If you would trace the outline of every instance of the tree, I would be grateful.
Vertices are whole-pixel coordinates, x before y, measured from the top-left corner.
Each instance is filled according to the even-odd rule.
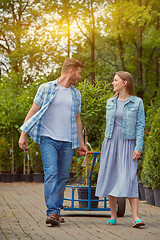
[[[104,135],[105,130],[106,116],[105,112],[106,110],[106,103],[107,99],[111,96],[109,85],[109,84],[104,83],[101,81],[97,81],[96,84],[92,84],[86,80],[78,85],[78,89],[80,90],[83,101],[82,100],[81,113],[82,124],[84,128],[85,142],[86,148],[88,142],[90,143],[92,147],[97,148],[101,148],[102,139]],[[88,174],[88,156],[85,157],[86,175]],[[88,182],[86,178],[86,180],[86,185]]]
[[[89,141],[90,142],[92,146],[100,148],[103,137],[104,136],[106,119],[106,104],[107,100],[112,94],[110,90],[110,84],[101,81],[97,81],[95,85],[86,80],[83,82],[79,83],[78,88],[80,90],[82,99],[82,104],[81,109],[82,107],[81,113],[82,123],[83,127],[87,130]]]
[[[20,133],[20,126],[23,124],[25,116],[30,108],[31,106],[39,84],[46,81],[45,79],[40,79],[28,86],[23,87],[19,85],[18,86],[19,78],[19,74],[16,73],[12,71],[8,75],[8,77],[3,77],[1,78],[0,87],[0,93],[1,91],[0,100],[0,110],[1,108],[0,115],[1,122],[0,127],[0,137],[3,138],[8,139],[8,143],[10,147],[11,158],[12,160],[11,172],[14,173],[16,166],[18,163],[19,159],[21,156],[21,151],[19,151],[18,142],[19,137]]]
[[[155,58],[153,57],[157,55],[158,59],[159,59],[159,54],[155,53],[155,49],[159,50],[159,40],[153,41],[152,37],[159,35],[159,5],[157,0],[149,1],[136,0],[134,1],[127,1],[118,0],[116,1],[110,1],[111,3],[107,5],[104,12],[105,12],[103,19],[101,19],[105,24],[106,42],[111,45],[111,49],[115,49],[115,53],[120,60],[121,64],[121,69],[118,62],[118,68],[122,70],[126,70],[132,73],[132,74],[136,80],[136,89],[138,96],[143,98],[146,93],[146,89],[149,90],[150,81],[152,84],[152,88],[155,84],[155,80],[153,80],[153,72],[156,72],[156,76],[159,76],[159,71],[157,71],[159,67],[159,60],[156,59],[156,65],[150,62]],[[152,94],[149,99],[149,103],[152,96]]]
[[[96,72],[96,66],[95,68],[96,62],[95,56],[96,42],[96,25],[97,25],[95,16],[99,9],[103,6],[104,6],[105,1],[101,0],[87,0],[83,1],[75,1],[75,5],[76,11],[75,18],[78,28],[79,28],[82,35],[85,39],[87,44],[89,44],[90,48],[90,64],[88,64],[90,71],[91,83],[94,84],[95,84]]]
[[[1,52],[3,56],[1,64],[9,71],[12,69],[22,75],[19,79],[19,84],[27,83],[34,80],[37,75],[43,72],[48,73],[48,70],[51,71],[52,64],[52,60],[57,58],[59,52],[54,50],[57,49],[56,41],[56,38],[53,38],[54,34],[53,31],[56,31],[54,24],[52,26],[52,43],[51,45],[49,33],[49,21],[44,11],[42,6],[41,1],[35,0],[6,0],[0,2],[0,10],[1,8],[0,17],[1,22],[0,31],[0,46]]]
[[[160,18],[159,14],[160,10],[159,0],[106,0],[69,0],[65,1],[61,0],[46,1],[40,0],[5,0],[0,2],[0,50],[2,56],[0,60],[0,75],[1,79],[0,86],[1,94],[0,98],[1,116],[0,135],[6,138],[12,151],[12,162],[20,158],[20,151],[18,147],[19,128],[22,124],[27,111],[31,105],[38,86],[42,82],[51,81],[57,78],[60,74],[61,67],[64,60],[67,56],[74,57],[84,62],[85,67],[82,72],[82,81],[80,84],[82,92],[82,106],[84,102],[90,109],[84,107],[85,111],[82,110],[83,120],[89,133],[89,141],[96,146],[100,147],[102,128],[104,129],[102,122],[105,123],[105,112],[100,110],[102,106],[97,104],[98,98],[97,94],[104,95],[108,94],[103,89],[105,84],[110,84],[115,73],[120,70],[125,70],[131,73],[135,80],[136,95],[143,97],[145,108],[150,105],[151,99],[155,106],[159,107],[159,94],[160,38]],[[87,117],[92,115],[91,125],[87,125],[85,115],[87,111]],[[97,90],[97,83],[100,83],[100,90]],[[112,88],[108,85],[108,89]]]

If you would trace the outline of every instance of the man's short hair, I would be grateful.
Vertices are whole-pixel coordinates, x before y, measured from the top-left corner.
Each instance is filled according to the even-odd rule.
[[[83,68],[84,66],[82,62],[76,59],[72,58],[67,58],[64,62],[62,68],[62,72],[67,72],[69,69],[74,68],[72,69],[77,70],[78,66],[79,67]]]

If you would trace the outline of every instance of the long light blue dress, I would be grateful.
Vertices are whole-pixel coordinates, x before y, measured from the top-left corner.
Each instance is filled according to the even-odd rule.
[[[123,108],[125,104],[128,100],[124,101],[117,100],[117,106],[113,133],[111,139],[105,138],[102,147],[101,154],[100,167],[97,182],[96,192],[95,195],[99,197],[106,197],[109,195],[117,197],[126,197],[130,198],[134,197],[137,198],[138,196],[137,168],[137,160],[132,160],[135,146],[135,139],[128,140],[122,139],[122,132],[123,112]]]

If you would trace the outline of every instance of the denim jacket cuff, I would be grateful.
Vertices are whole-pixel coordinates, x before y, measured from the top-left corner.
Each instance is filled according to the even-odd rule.
[[[142,147],[138,146],[136,146],[135,149],[137,151],[142,152]]]

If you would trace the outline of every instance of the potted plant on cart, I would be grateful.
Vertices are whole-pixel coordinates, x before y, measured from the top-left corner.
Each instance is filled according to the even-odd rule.
[[[106,121],[106,105],[107,99],[111,97],[110,84],[106,84],[106,83],[101,81],[97,81],[94,85],[85,80],[84,82],[79,84],[78,89],[80,90],[83,101],[82,100],[81,113],[81,117],[84,129],[85,144],[87,147],[87,143],[90,142],[93,148],[100,150],[104,136]],[[94,156],[89,155],[83,159],[78,156],[79,160],[77,164],[78,172],[76,169],[77,175],[77,181],[79,177],[85,177],[85,186],[82,186],[84,192],[88,190],[88,176],[87,178],[90,169],[90,165]],[[98,175],[99,167],[95,166],[93,176],[93,178]],[[125,200],[120,198],[119,203],[124,206],[125,204]],[[90,187],[94,189],[90,192],[94,191],[94,195],[95,197],[95,185]],[[88,197],[87,201],[89,202],[88,194],[84,193],[83,195]],[[74,210],[76,209],[72,207],[70,208],[64,208],[67,210],[71,209]],[[119,212],[121,216],[124,215],[124,208],[123,212]],[[94,179],[92,179],[92,185],[94,185]],[[73,193],[75,187],[72,186]],[[78,186],[78,191],[80,191],[80,186]],[[87,199],[83,199],[83,203]],[[79,200],[83,198],[80,196]],[[74,197],[72,199],[74,202]],[[74,196],[74,193],[71,195]],[[96,185],[96,179],[95,182]],[[94,201],[97,202],[99,201]],[[121,209],[123,208],[118,208]]]
[[[99,162],[97,158],[95,164],[94,163],[93,173],[91,174],[92,160],[93,162],[93,154],[92,154],[88,156],[88,175],[86,175],[85,163],[85,159],[81,157],[80,160],[81,167],[80,165],[79,170],[77,176],[79,180],[79,184],[77,184],[78,188],[78,198],[80,199],[87,200],[85,201],[79,201],[79,207],[82,208],[88,208],[88,194],[89,188],[87,179],[89,176],[91,180],[91,199],[93,200],[97,200],[100,198],[95,196],[96,184],[96,182],[98,174],[99,166]],[[92,201],[91,204],[91,208],[97,208],[98,206],[98,201]],[[81,178],[81,182],[80,180]]]
[[[94,139],[94,142],[96,149],[98,145],[98,141],[101,142],[100,140],[101,136],[101,132],[103,132],[102,125],[105,129],[105,111],[106,99],[109,98],[110,94],[109,84],[107,84],[101,81],[98,81],[94,84],[91,83],[85,80],[84,82],[79,84],[78,89],[80,90],[83,101],[82,100],[81,113],[81,117],[84,129],[84,132],[85,144],[87,148],[87,143],[91,140],[89,139]],[[85,182],[86,187],[78,188],[79,196],[83,197],[83,195],[86,199],[88,188],[87,189],[88,183],[88,177],[90,161],[88,160],[88,156],[85,156],[84,161],[83,174],[81,175],[86,175]],[[95,198],[95,187],[94,185],[91,189],[92,194]],[[80,204],[83,204],[83,202],[80,202]],[[85,202],[84,202],[85,205],[87,203]],[[92,160],[93,156],[91,156]]]
[[[106,119],[105,118],[105,114],[106,110],[105,107],[107,99],[111,96],[110,89],[110,84],[106,84],[105,82],[100,81],[96,81],[95,85],[91,83],[86,80],[84,82],[80,82],[78,86],[79,91],[80,89],[82,99],[83,99],[81,107],[81,114],[82,124],[84,128],[84,134],[85,144],[87,148],[87,143],[90,142],[92,146],[92,147],[97,148],[101,146],[102,140],[102,136],[104,133]],[[85,158],[85,162],[86,176],[88,173],[88,156],[86,156]],[[86,180],[86,184],[88,184],[88,177]]]

